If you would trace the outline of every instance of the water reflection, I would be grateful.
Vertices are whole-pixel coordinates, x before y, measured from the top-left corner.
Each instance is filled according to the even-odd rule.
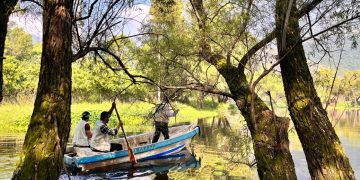
[[[0,179],[10,179],[15,168],[15,163],[19,158],[18,156],[21,150],[23,139],[16,136],[10,136],[6,135],[4,136],[0,136]]]
[[[75,173],[69,177],[72,179],[118,179],[122,179],[143,178],[147,177],[150,179],[168,179],[169,177],[168,173],[174,171],[179,172],[183,172],[189,169],[197,169],[201,167],[201,160],[195,159],[197,158],[186,149],[174,154],[163,157],[160,159],[138,162],[135,167],[131,167],[131,164],[120,164],[112,166],[95,169],[87,172],[83,172]],[[60,179],[68,179],[68,175],[64,173],[60,176]]]
[[[333,110],[329,109],[328,114],[337,134],[339,138],[352,167],[355,173],[355,176],[358,180],[360,177],[360,132],[360,110]],[[307,163],[299,140],[295,133],[290,133],[290,147],[291,151],[294,161],[297,175],[298,179],[310,179],[309,170],[308,172]]]
[[[197,123],[200,127],[201,131],[200,137],[194,139],[194,143],[195,147],[200,149],[205,148],[208,153],[220,156],[225,160],[236,165],[240,164],[247,165],[253,164],[254,160],[252,149],[252,144],[250,136],[248,131],[245,125],[240,125],[240,123],[235,120],[230,120],[227,118],[217,118],[213,117],[212,120],[206,119],[199,119]]]

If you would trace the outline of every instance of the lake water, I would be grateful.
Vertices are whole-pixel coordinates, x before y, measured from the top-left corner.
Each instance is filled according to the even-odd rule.
[[[192,123],[201,126],[201,134],[193,138],[192,145],[188,149],[171,156],[163,159],[143,162],[139,163],[136,169],[129,169],[127,165],[123,165],[115,166],[110,169],[84,174],[75,174],[71,175],[71,179],[121,179],[125,178],[132,179],[232,179],[258,179],[257,175],[256,166],[251,166],[253,162],[254,158],[251,146],[251,140],[248,136],[247,129],[239,117],[233,117],[229,118],[216,118],[200,119]],[[350,111],[334,112],[332,121],[344,147],[347,155],[354,170],[356,178],[360,180],[360,110],[355,111]],[[0,179],[10,179],[20,152],[24,136],[9,134],[0,136]],[[290,146],[295,164],[298,179],[308,179],[310,178],[307,168],[306,160],[299,141],[295,133],[290,130]],[[59,179],[69,179],[64,172]]]

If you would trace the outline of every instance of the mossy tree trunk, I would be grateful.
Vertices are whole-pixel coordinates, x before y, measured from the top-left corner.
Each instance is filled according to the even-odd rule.
[[[250,130],[253,142],[254,153],[256,158],[258,175],[260,179],[296,179],[294,163],[289,149],[288,130],[290,119],[285,117],[278,117],[268,107],[255,93],[254,109],[255,115],[254,122],[251,115],[251,92],[247,81],[244,72],[239,70],[235,67],[224,67],[218,69],[226,81],[232,94],[234,95],[236,104],[247,123],[247,125]]]
[[[313,80],[308,67],[303,47],[301,42],[301,38],[299,24],[299,17],[294,16],[297,12],[296,5],[296,0],[294,0],[289,11],[289,17],[287,23],[285,19],[290,0],[277,0],[276,9],[277,45],[280,58],[284,58],[280,63],[283,82],[289,111],[306,156],[309,171],[312,179],[354,179],[354,173],[347,157],[336,133],[330,122],[314,87]]]
[[[227,62],[225,56],[218,54],[212,52],[210,44],[208,42],[206,31],[206,16],[202,0],[192,0],[193,7],[198,15],[198,24],[201,36],[199,37],[200,41],[199,45],[200,51],[200,56],[215,67],[222,76],[224,77],[238,108],[241,112],[251,133],[259,178],[262,179],[296,179],[294,164],[289,149],[288,130],[290,118],[277,117],[257,95],[255,92],[254,108],[255,114],[254,121],[251,115],[251,102],[252,94],[243,69],[239,69]]]
[[[58,179],[63,163],[63,154],[65,150],[70,129],[71,81],[71,64],[72,54],[71,50],[72,36],[72,30],[71,19],[73,0],[45,0],[43,12],[43,42],[40,73],[39,81],[35,103],[29,126],[27,131],[19,164],[13,175],[13,179]]]
[[[5,58],[4,55],[5,43],[7,31],[7,26],[9,19],[9,17],[13,10],[18,0],[3,0],[1,1],[0,2],[0,102],[2,102],[3,98],[3,62]]]

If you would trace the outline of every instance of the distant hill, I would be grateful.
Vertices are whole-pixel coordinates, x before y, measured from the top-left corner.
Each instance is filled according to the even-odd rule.
[[[339,68],[341,70],[360,70],[360,46],[355,49],[351,48],[351,46],[349,42],[348,44],[346,44],[343,53],[342,51],[342,56]],[[333,57],[330,61],[328,57],[327,57],[323,59],[320,63],[320,65],[326,66],[330,68],[335,68],[338,62],[340,55],[340,51],[336,51],[331,53]],[[321,56],[322,55],[318,54],[317,53],[315,57],[311,56],[308,57],[311,62],[317,62],[320,60]],[[310,45],[305,43],[304,46],[307,56],[311,49]]]

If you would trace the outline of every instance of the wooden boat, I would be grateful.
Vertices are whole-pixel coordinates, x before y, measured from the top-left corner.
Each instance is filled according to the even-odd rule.
[[[108,179],[151,179],[146,177],[152,176],[163,175],[170,171],[182,172],[186,171],[190,169],[199,169],[201,166],[201,160],[197,160],[195,156],[186,149],[180,151],[169,155],[166,155],[156,159],[144,161],[138,161],[138,162],[133,169],[130,162],[128,163],[117,164],[109,166],[92,169],[88,171],[77,172],[72,171],[71,175],[71,179],[104,179],[105,176],[107,180]],[[69,178],[67,174],[64,172],[60,175],[59,180],[68,180]]]
[[[194,125],[183,125],[181,126],[173,127],[169,128],[170,139],[165,140],[164,141],[162,135],[157,143],[151,143],[153,135],[153,132],[131,136],[127,137],[130,145],[132,147],[135,157],[139,161],[143,161],[160,158],[167,155],[175,153],[183,149],[189,145],[191,141],[192,137],[199,133],[199,127]],[[117,164],[126,163],[130,161],[129,158],[126,144],[124,138],[121,138],[110,141],[116,143],[121,143],[125,150],[113,152],[93,152],[90,148],[78,147],[67,147],[66,153],[64,156],[64,161],[67,166],[72,167],[81,168],[82,171],[90,170],[96,168],[109,166]]]

